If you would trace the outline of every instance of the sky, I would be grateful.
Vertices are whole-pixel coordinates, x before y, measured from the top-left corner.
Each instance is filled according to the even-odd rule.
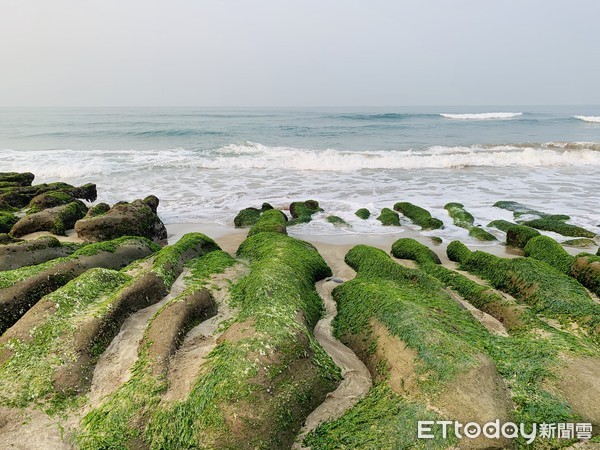
[[[598,30],[600,0],[165,0],[0,0],[0,106],[343,106],[600,104],[600,34]]]

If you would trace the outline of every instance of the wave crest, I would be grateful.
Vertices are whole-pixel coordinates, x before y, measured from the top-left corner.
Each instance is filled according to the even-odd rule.
[[[587,122],[596,123],[600,123],[600,116],[585,116],[575,115],[574,118]]]
[[[450,119],[471,120],[485,120],[504,119],[508,119],[516,117],[523,115],[523,112],[490,112],[488,113],[472,113],[460,114],[440,113],[440,116]]]
[[[600,166],[600,143],[561,143],[470,146],[433,146],[425,149],[401,151],[347,151],[335,149],[310,149],[268,146],[259,143],[245,142],[207,151],[198,151],[180,148],[150,151],[120,150],[105,151],[101,150],[87,151],[67,150],[23,151],[3,150],[0,154],[0,165],[9,170],[28,170],[43,178],[53,178],[89,177],[122,173],[138,173],[146,170],[160,172],[181,169],[188,171],[205,170],[221,170],[230,173],[242,173],[255,170],[333,172],[347,172],[365,170],[397,170],[446,169],[468,167],[561,167]]]

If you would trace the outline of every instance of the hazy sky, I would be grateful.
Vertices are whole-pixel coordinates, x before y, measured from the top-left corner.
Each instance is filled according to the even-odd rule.
[[[163,105],[223,106],[374,106],[483,104],[600,104],[600,0],[591,0],[129,0],[0,0],[0,105],[114,106]]]

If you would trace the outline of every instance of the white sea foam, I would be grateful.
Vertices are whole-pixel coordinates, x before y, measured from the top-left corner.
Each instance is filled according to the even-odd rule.
[[[574,118],[587,122],[598,123],[600,123],[600,116],[585,116],[575,115]]]
[[[218,149],[203,152],[184,149],[170,149],[154,151],[81,151],[71,150],[19,151],[3,150],[0,156],[0,165],[7,170],[21,171],[26,170],[37,174],[38,178],[77,178],[124,173],[140,173],[148,170],[158,172],[174,169],[183,169],[187,171],[204,170],[252,171],[258,169],[292,171],[335,172],[352,172],[362,170],[386,170],[445,169],[469,167],[561,167],[600,166],[600,148],[598,143],[566,143],[526,144],[491,146],[434,146],[420,150],[394,151],[346,151],[334,149],[317,150],[288,147],[273,147],[251,142],[228,145]]]
[[[473,113],[459,114],[441,113],[440,115],[445,118],[451,119],[472,120],[485,120],[504,119],[508,119],[516,117],[523,115],[522,112],[491,112],[487,113]]]

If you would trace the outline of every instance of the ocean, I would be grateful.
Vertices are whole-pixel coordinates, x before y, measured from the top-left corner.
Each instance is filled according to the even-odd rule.
[[[512,219],[511,213],[492,206],[497,200],[515,200],[551,213],[568,213],[574,223],[600,232],[600,203],[598,198],[600,166],[600,106],[539,107],[527,106],[466,107],[320,108],[0,108],[0,171],[30,171],[36,174],[36,182],[62,181],[74,184],[97,183],[100,201],[111,203],[155,194],[161,199],[159,214],[165,223],[206,223],[231,224],[238,210],[266,202],[281,208],[296,200],[317,199],[326,211],[310,223],[297,226],[298,233],[321,235],[356,233],[396,233],[400,230],[382,226],[374,218],[381,208],[405,200],[425,207],[445,222],[447,228],[424,233],[469,242],[466,230],[454,227],[443,206],[448,202],[462,202],[482,226],[495,219]],[[338,229],[324,220],[330,213],[344,218],[352,227]],[[354,210],[367,206],[375,214],[366,222],[354,216]]]

